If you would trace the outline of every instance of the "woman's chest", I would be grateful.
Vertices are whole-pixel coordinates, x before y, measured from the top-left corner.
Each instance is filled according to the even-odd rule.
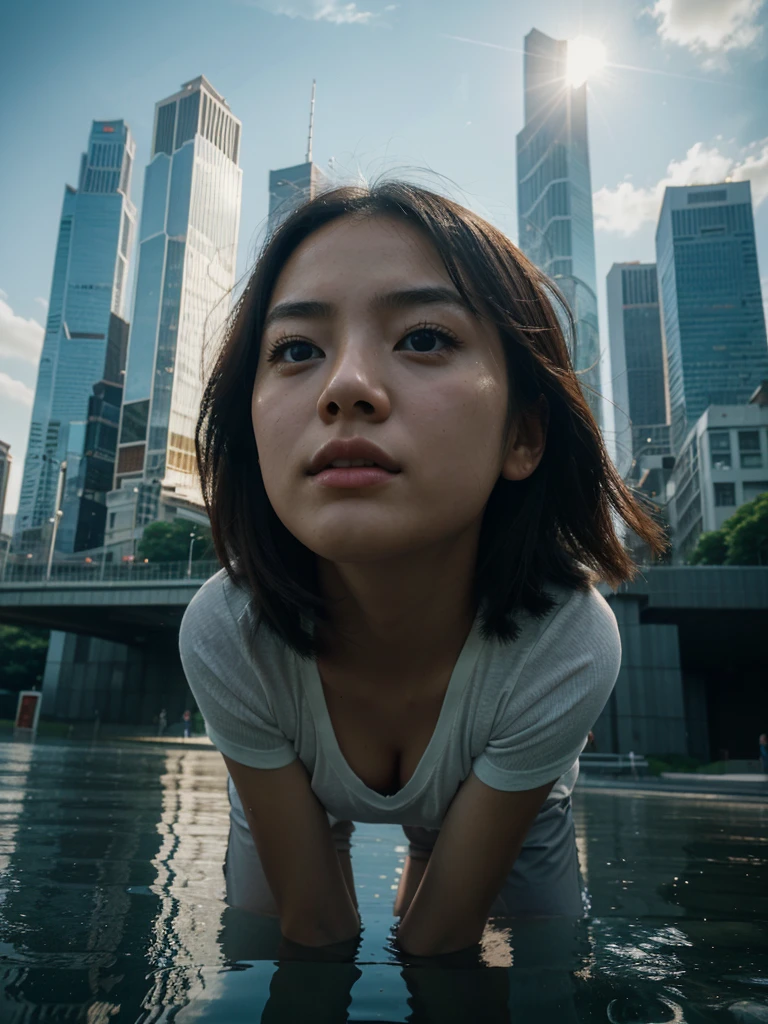
[[[349,768],[369,788],[385,796],[395,795],[411,780],[434,734],[439,720],[450,678],[449,671],[421,685],[416,696],[399,688],[395,691],[381,687],[381,692],[372,696],[360,694],[360,689],[341,679],[332,678],[330,673],[324,672],[322,676],[323,689],[329,717],[340,750]]]

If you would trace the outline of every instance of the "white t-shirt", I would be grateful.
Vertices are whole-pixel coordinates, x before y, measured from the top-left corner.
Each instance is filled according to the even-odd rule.
[[[310,775],[312,787],[332,823],[342,820],[439,828],[451,801],[470,771],[492,788],[507,791],[530,790],[557,779],[547,803],[569,796],[578,776],[578,757],[615,684],[622,655],[617,621],[606,600],[593,588],[585,592],[552,585],[545,588],[559,604],[541,620],[519,612],[520,637],[510,645],[481,639],[478,616],[455,665],[432,739],[409,782],[396,795],[384,796],[366,786],[345,761],[335,736],[315,661],[304,661],[261,624],[254,644],[249,640],[252,613],[248,594],[234,585],[222,569],[200,588],[185,611],[180,630],[180,654],[186,676],[215,747],[232,760],[258,768],[279,768],[299,757]]]

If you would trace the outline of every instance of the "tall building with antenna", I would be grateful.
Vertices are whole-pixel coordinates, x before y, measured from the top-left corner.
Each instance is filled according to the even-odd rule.
[[[201,402],[204,350],[215,342],[228,315],[235,278],[241,202],[242,171],[239,166],[241,124],[222,97],[202,75],[184,84],[179,92],[156,103],[151,158],[146,168],[139,235],[139,254],[119,432],[114,487],[107,497],[106,545],[116,557],[131,557],[143,526],[155,520],[173,518],[179,508],[194,510],[203,506],[195,458],[194,435]]]
[[[316,81],[313,80],[312,89],[307,150],[305,162],[297,165],[270,171],[269,180],[269,192],[268,235],[271,235],[293,210],[303,202],[314,197],[319,192],[329,185],[329,180],[322,170],[314,163],[312,154]]]
[[[517,182],[519,245],[523,252],[554,281],[565,296],[576,320],[575,336],[568,339],[573,364],[585,387],[584,394],[598,423],[603,426],[600,394],[600,361],[594,231],[587,126],[587,85],[569,85],[567,73],[568,41],[555,40],[534,28],[525,38],[524,63],[524,126],[517,136]]]

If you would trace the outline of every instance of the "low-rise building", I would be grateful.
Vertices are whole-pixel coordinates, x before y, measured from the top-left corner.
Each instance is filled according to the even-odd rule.
[[[669,516],[673,537],[673,564],[686,564],[701,534],[719,529],[737,508],[768,490],[768,381],[763,381],[746,405],[711,405],[700,417],[688,434],[677,457],[667,489]]]

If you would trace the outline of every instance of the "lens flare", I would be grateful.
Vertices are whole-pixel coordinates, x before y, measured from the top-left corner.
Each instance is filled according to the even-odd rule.
[[[575,88],[583,84],[589,78],[593,78],[601,73],[606,64],[607,60],[605,47],[599,40],[584,36],[580,36],[568,41],[567,54],[566,81],[568,85]]]

